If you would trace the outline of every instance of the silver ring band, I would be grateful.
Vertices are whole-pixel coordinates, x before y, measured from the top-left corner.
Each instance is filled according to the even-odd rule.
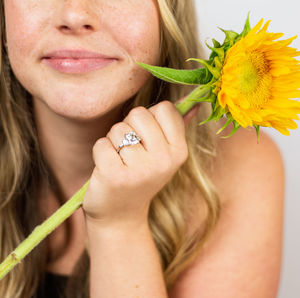
[[[130,132],[125,134],[124,137],[124,138],[121,143],[118,147],[117,149],[117,153],[125,146],[130,146],[134,145],[138,143],[140,143],[141,140],[139,136],[138,137],[134,131],[132,131]]]

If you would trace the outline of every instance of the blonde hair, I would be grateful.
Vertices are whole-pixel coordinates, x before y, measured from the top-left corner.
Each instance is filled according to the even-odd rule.
[[[189,149],[189,157],[172,179],[153,199],[149,213],[149,224],[157,248],[159,252],[166,285],[169,290],[178,277],[197,256],[214,228],[219,217],[220,209],[219,197],[208,175],[212,167],[216,149],[215,125],[211,123],[200,127],[198,123],[209,115],[209,108],[202,103],[199,112],[186,127],[186,136]],[[39,224],[45,219],[38,208],[37,201],[37,186],[45,177],[51,184],[51,173],[41,153],[33,119],[31,95],[23,88],[14,75],[10,68],[7,54],[3,41],[5,26],[3,1],[1,1],[1,32],[2,40],[0,84],[0,249],[1,261]],[[185,63],[186,58],[201,56],[194,5],[193,0],[157,0],[160,12],[161,28],[161,46],[160,65],[175,68],[193,68],[200,67],[193,62]],[[0,298],[29,298],[35,295],[39,282],[43,279],[47,262],[49,257],[46,243],[44,240],[0,282]],[[173,102],[191,92],[191,86],[172,85],[151,77],[135,96],[130,99],[124,109],[125,116],[132,107],[142,105],[148,107],[162,100],[168,99]],[[76,265],[65,292],[66,297],[89,297],[89,257],[86,250]],[[190,218],[205,218],[198,222],[198,228],[193,229],[193,233],[188,233]]]

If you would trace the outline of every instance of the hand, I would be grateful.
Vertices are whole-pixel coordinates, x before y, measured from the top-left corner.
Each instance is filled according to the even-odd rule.
[[[98,139],[93,148],[93,157],[95,165],[83,202],[83,208],[87,220],[102,226],[109,226],[114,225],[118,226],[137,227],[147,221],[149,207],[152,199],[172,177],[188,157],[188,149],[185,137],[185,122],[173,103],[165,100],[147,109],[141,106],[132,109],[124,120],[113,125],[105,137]],[[118,154],[116,151],[125,133],[133,131],[143,140],[136,145],[123,147]]]

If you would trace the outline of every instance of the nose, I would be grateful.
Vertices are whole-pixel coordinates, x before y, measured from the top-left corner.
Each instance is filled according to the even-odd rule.
[[[94,1],[86,0],[65,0],[61,5],[60,13],[57,22],[57,28],[65,34],[78,34],[76,35],[88,34],[98,30],[100,26],[100,18],[98,12],[100,7],[95,7]]]

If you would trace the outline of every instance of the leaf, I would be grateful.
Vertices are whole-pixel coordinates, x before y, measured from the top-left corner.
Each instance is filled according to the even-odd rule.
[[[156,77],[163,80],[168,82],[177,84],[194,85],[199,85],[208,83],[212,79],[205,68],[201,68],[190,70],[183,70],[168,68],[166,67],[154,66],[138,62],[136,62],[139,66],[145,69],[151,73]]]

